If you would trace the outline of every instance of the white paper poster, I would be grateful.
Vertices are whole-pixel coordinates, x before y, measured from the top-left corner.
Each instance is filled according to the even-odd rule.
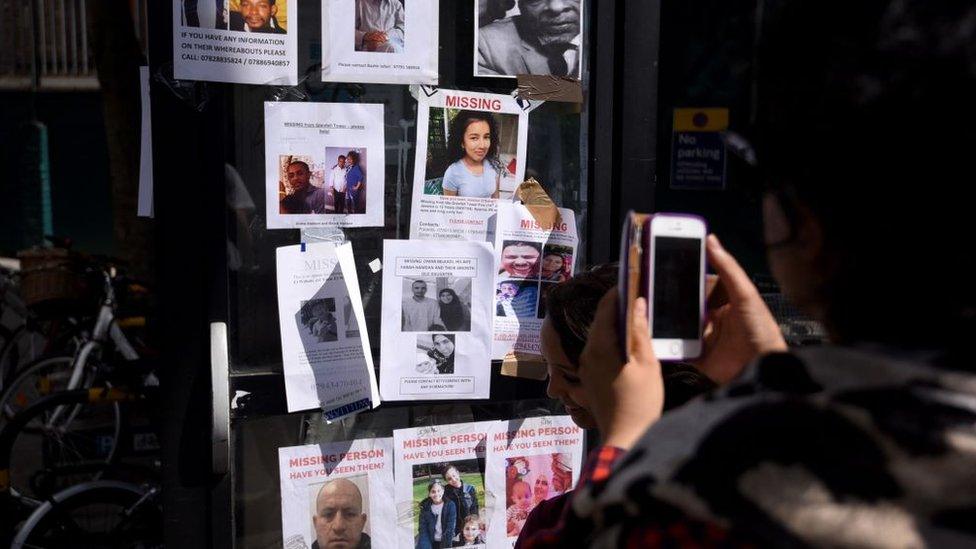
[[[282,547],[286,549],[340,547],[395,547],[395,512],[390,503],[394,498],[393,477],[393,450],[392,437],[282,448],[278,448],[281,495]]]
[[[542,501],[564,494],[576,485],[582,465],[584,431],[574,424],[569,416],[549,416],[493,423],[489,431],[485,467],[485,479],[486,493],[493,495],[496,503],[491,509],[489,523],[493,525],[487,533],[487,546],[493,548],[512,548],[530,512]]]
[[[173,0],[173,39],[174,77],[179,80],[197,80],[251,84],[295,85],[298,81],[297,54],[298,0]]]
[[[322,407],[327,419],[332,420],[377,406],[379,399],[368,343],[364,339],[365,323],[354,269],[346,278],[337,254],[346,254],[351,258],[351,244],[345,244],[337,248],[333,244],[322,242],[277,248],[277,276],[279,315],[285,387],[289,412]]]
[[[137,203],[137,216],[150,218],[154,217],[153,180],[152,149],[151,113],[150,90],[150,72],[148,66],[140,66],[141,127],[138,198]]]
[[[403,84],[425,84],[436,85],[438,81],[438,45],[439,11],[438,0],[332,0],[322,4],[322,81]]]
[[[394,430],[395,482],[395,493],[398,547],[430,547],[436,535],[433,506],[442,505],[441,542],[445,535],[455,541],[452,546],[464,546],[465,529],[474,547],[483,544],[490,529],[488,522],[494,502],[485,490],[484,475],[486,441],[490,427],[500,422],[488,421]]]
[[[494,340],[492,355],[493,359],[503,359],[511,352],[541,355],[540,332],[546,312],[546,296],[553,286],[570,278],[573,274],[578,239],[574,212],[566,209],[559,208],[560,220],[547,226],[540,224],[526,206],[515,203],[498,203],[495,237],[496,263]]]
[[[384,174],[385,160],[383,106],[378,104],[265,102],[266,211],[268,228],[290,228],[384,226]]]
[[[386,240],[384,244],[383,311],[381,334],[380,390],[383,400],[483,399],[489,397],[490,383],[494,262],[491,245],[483,242],[441,242],[398,240]]]
[[[417,151],[413,184],[410,236],[414,239],[486,240],[487,236],[487,220],[494,215],[496,202],[509,200],[523,179],[525,168],[529,102],[522,106],[513,96],[440,89],[421,88],[418,101]]]

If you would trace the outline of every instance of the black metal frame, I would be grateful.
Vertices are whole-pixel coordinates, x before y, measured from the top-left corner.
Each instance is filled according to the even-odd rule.
[[[658,71],[661,0],[635,1],[595,0],[592,4],[595,24],[590,38],[592,43],[590,146],[591,155],[589,177],[590,216],[588,240],[588,256],[593,264],[616,260],[619,248],[620,227],[627,210],[653,212],[657,169],[658,139]]]

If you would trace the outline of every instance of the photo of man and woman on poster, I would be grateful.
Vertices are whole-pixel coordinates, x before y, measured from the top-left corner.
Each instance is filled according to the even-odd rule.
[[[326,160],[324,168],[316,163],[307,155],[280,155],[281,174],[279,181],[279,214],[366,214],[366,171],[364,167],[366,156],[366,148],[342,147],[327,147],[324,155]]]

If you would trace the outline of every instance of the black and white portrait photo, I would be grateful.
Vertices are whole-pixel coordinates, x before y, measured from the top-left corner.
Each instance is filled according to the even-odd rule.
[[[476,0],[475,29],[477,48],[474,61],[474,76],[514,77],[523,74],[563,76],[580,79],[582,35],[582,0]]]

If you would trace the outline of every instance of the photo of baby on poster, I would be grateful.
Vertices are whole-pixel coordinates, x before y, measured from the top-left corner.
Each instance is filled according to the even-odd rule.
[[[174,77],[179,80],[197,80],[248,84],[293,85],[298,83],[297,52],[298,0],[173,0],[173,43]]]
[[[574,424],[569,416],[549,416],[493,423],[489,429],[485,465],[485,485],[488,492],[500,496],[491,508],[487,541],[488,547],[512,548],[531,511],[541,502],[561,495],[573,489],[580,475],[585,432]]]
[[[384,221],[384,165],[385,161],[383,107],[379,104],[265,102],[266,211],[268,228],[289,228],[383,226]]]
[[[395,514],[389,503],[394,498],[393,477],[393,438],[378,438],[324,444],[278,448],[281,495],[282,548],[317,548],[342,547],[352,549],[374,547],[395,547]]]
[[[489,511],[494,501],[485,489],[485,447],[489,428],[499,422],[490,421],[394,430],[395,492],[398,547],[428,548],[433,546],[468,547],[483,547],[487,540]]]
[[[414,172],[410,235],[414,239],[486,240],[488,219],[494,215],[496,202],[511,201],[514,192],[524,177],[528,126],[528,112],[512,96],[441,89],[421,88],[418,98],[417,152]]]
[[[337,247],[330,243],[319,242],[277,248],[276,257],[279,320],[286,399],[289,412],[321,408],[327,419],[332,420],[379,405],[379,396],[367,334],[359,329],[364,319],[351,245],[347,243]]]
[[[493,260],[491,246],[483,242],[439,242],[400,240],[386,240],[384,244],[383,275],[383,312],[381,332],[380,392],[384,400],[476,399],[489,397],[490,357],[492,330]]]
[[[322,5],[322,80],[328,82],[346,82],[437,85],[438,79],[438,0],[330,0]]]

